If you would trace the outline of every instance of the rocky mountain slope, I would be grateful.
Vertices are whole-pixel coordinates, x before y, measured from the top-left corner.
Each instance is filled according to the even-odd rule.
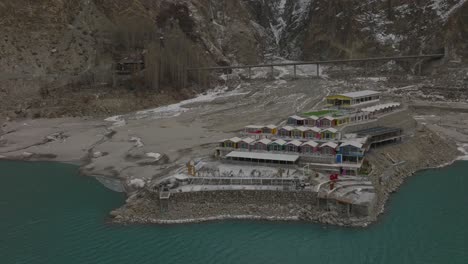
[[[112,68],[115,63],[133,52],[144,52],[151,41],[157,44],[159,36],[165,35],[167,43],[178,43],[181,38],[185,39],[187,57],[191,56],[207,65],[245,64],[266,62],[279,57],[296,60],[367,57],[380,55],[446,52],[451,60],[462,62],[467,61],[468,17],[468,0],[421,0],[417,1],[387,0],[346,1],[332,0],[134,0],[47,0],[43,1],[5,0],[0,3],[0,26],[1,30],[0,47],[0,95],[10,103],[2,106],[2,112],[22,104],[21,108],[41,107],[41,104],[49,104],[46,99],[56,95],[50,104],[54,107],[82,101],[87,102],[108,96],[111,103],[99,102],[100,112],[117,112],[122,102],[113,99],[123,97],[120,92],[105,90],[112,84]],[[92,113],[78,103],[79,115]],[[156,49],[154,56],[163,53],[170,53],[170,46],[163,51]],[[153,98],[148,105],[157,104],[159,99]],[[61,99],[67,96],[74,99],[65,102]],[[177,95],[191,93],[178,90]],[[171,93],[163,101],[174,98]],[[131,105],[121,111],[132,110]],[[166,93],[172,91],[169,83]],[[35,101],[25,103],[26,98]],[[79,99],[74,98],[78,92]]]

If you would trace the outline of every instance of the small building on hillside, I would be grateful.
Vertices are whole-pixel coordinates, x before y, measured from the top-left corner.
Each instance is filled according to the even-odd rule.
[[[257,141],[256,141],[251,144],[251,150],[256,151],[268,151],[268,146],[272,141],[268,139],[262,139]]]
[[[309,130],[311,128],[309,128],[302,126],[298,126],[300,127],[296,127],[291,130],[291,138],[294,138],[299,139],[304,137],[304,132]]]
[[[268,147],[269,151],[284,151],[284,146],[285,146],[287,142],[281,139],[277,139],[269,144]]]
[[[326,98],[328,106],[343,107],[350,107],[361,106],[367,104],[374,103],[378,103],[381,97],[381,93],[376,91],[364,90],[365,91],[352,92],[334,95],[327,96]]]
[[[361,162],[364,157],[365,153],[365,149],[363,144],[359,142],[349,141],[348,142],[344,142],[339,146],[338,155],[341,155],[342,159],[342,162],[346,162],[357,163]]]
[[[278,129],[278,136],[287,138],[291,137],[291,132],[294,128],[290,126],[285,126]]]
[[[308,141],[304,143],[303,143],[300,148],[301,148],[301,153],[304,154],[308,155],[313,154],[317,152],[318,152],[318,143],[314,141]]]
[[[338,144],[337,144],[333,142],[326,142],[319,146],[320,153],[323,155],[336,155]]]
[[[238,148],[241,149],[246,150],[250,150],[251,146],[251,145],[255,140],[251,138],[245,138],[241,140],[238,144]]]
[[[268,125],[262,128],[262,132],[263,134],[276,135],[277,133],[277,126],[273,125]]]
[[[263,132],[263,130],[264,126],[258,125],[249,125],[244,128],[244,132],[248,134],[262,134]]]
[[[303,143],[297,140],[292,140],[294,141],[287,142],[285,146],[286,146],[286,151],[291,152],[299,152],[299,148],[302,144]]]
[[[330,128],[323,129],[321,132],[321,139],[332,140],[340,139],[339,138],[339,133],[337,129],[333,128],[330,127]]]
[[[287,120],[287,124],[289,125],[296,126],[303,126],[305,123],[306,118],[295,115],[294,116],[290,116]]]
[[[320,127],[332,127],[336,126],[336,121],[334,117],[329,116],[325,116],[320,118],[317,120],[317,126]]]
[[[308,130],[304,131],[304,138],[307,139],[320,139],[321,137],[321,129],[317,127],[310,127]]]
[[[220,143],[220,146],[226,148],[238,148],[238,143],[242,141],[242,139],[238,137],[234,137],[234,138],[222,140]]]
[[[350,123],[350,116],[348,115],[342,115],[344,116],[339,116],[335,117],[335,120],[336,126],[339,126]]]
[[[304,121],[304,125],[307,126],[312,127],[317,126],[317,120],[319,120],[319,117],[312,115],[311,116],[307,116]]]

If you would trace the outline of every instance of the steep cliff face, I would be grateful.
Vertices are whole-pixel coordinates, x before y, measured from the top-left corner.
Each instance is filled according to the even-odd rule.
[[[445,35],[449,31],[466,31],[465,25],[458,24],[451,26],[448,21],[460,10],[468,4],[465,0],[437,0],[415,1],[382,0],[384,1],[369,1],[365,4],[360,1],[314,1],[311,7],[310,21],[308,25],[304,44],[302,48],[304,52],[304,58],[327,58],[360,57],[387,54],[408,54],[431,53],[443,51],[450,43],[450,39]],[[463,52],[462,50],[453,50],[454,53]]]
[[[109,86],[112,82],[112,65],[132,52],[147,53],[149,38],[156,46],[160,35],[166,36],[168,45],[173,46],[183,37],[185,43],[178,49],[185,52],[179,56],[192,56],[193,65],[221,65],[250,64],[267,62],[278,57],[295,60],[305,60],[362,57],[382,55],[447,52],[454,61],[467,62],[468,16],[468,0],[424,0],[414,1],[392,0],[345,1],[335,0],[96,0],[46,0],[42,1],[6,0],[0,2],[0,95],[14,108],[26,99],[55,93],[41,88],[55,88],[63,92],[62,88],[71,83],[76,87],[89,87],[98,92],[96,85]],[[157,47],[151,53],[155,58],[163,53]],[[176,47],[171,51],[176,54]]]
[[[467,0],[428,0],[414,1],[386,0],[371,1],[275,0],[268,1],[256,0],[217,1],[211,0],[170,1],[166,0],[151,1],[147,0],[124,1],[94,0],[49,0],[45,3],[36,1],[8,1],[0,2],[2,36],[0,54],[0,70],[5,73],[37,75],[55,73],[75,74],[94,67],[102,62],[107,63],[109,51],[119,44],[112,38],[117,28],[129,26],[129,21],[135,20],[142,21],[135,30],[154,27],[154,31],[164,31],[168,29],[158,29],[157,19],[168,15],[170,20],[179,20],[179,26],[189,20],[193,25],[182,30],[218,63],[258,63],[272,55],[293,59],[317,59],[355,57],[388,54],[428,53],[442,50],[446,47],[455,49],[453,54],[464,60],[466,56],[464,46],[460,44],[467,33]],[[189,13],[185,18],[165,7],[170,4],[188,7]]]

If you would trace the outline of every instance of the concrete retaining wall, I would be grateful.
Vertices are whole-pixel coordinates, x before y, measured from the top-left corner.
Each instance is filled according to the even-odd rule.
[[[208,201],[212,202],[214,201],[219,203],[228,204],[266,203],[277,204],[287,204],[291,203],[304,204],[316,204],[317,194],[313,192],[305,191],[248,191],[226,190],[224,191],[203,191],[195,192],[175,193],[171,194],[170,203],[175,204],[179,202],[186,202],[203,204]]]

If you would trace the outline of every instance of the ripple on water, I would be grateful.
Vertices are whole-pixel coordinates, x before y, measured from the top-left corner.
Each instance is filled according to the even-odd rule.
[[[2,180],[0,187],[0,247],[1,263],[148,263],[397,263],[449,263],[468,263],[467,247],[468,243],[468,209],[468,181],[467,177],[468,162],[458,162],[447,168],[425,171],[409,179],[391,199],[386,212],[377,223],[365,229],[341,228],[314,224],[273,222],[229,221],[187,225],[153,226],[147,225],[119,226],[106,223],[107,213],[124,202],[124,195],[109,191],[92,178],[77,176],[77,168],[69,165],[49,163],[28,163],[0,162],[0,176]]]

